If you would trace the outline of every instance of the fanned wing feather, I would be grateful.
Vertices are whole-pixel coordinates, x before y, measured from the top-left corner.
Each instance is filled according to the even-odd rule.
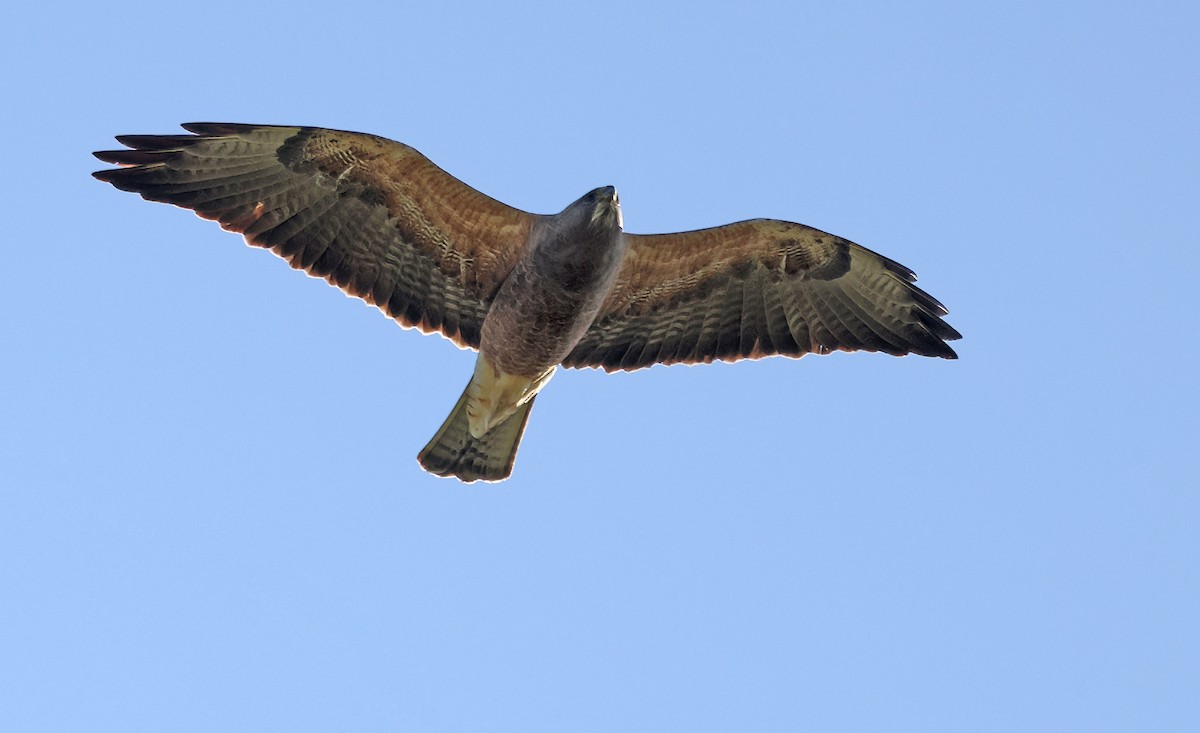
[[[180,206],[242,234],[250,245],[270,249],[290,264],[380,308],[403,326],[440,332],[460,346],[478,348],[481,325],[493,296],[524,247],[535,216],[496,202],[447,174],[411,147],[381,137],[319,128],[263,126],[219,123],[184,124],[190,135],[124,135],[116,139],[131,149],[96,152],[97,158],[123,167],[96,172],[94,177],[147,198]]]
[[[600,367],[608,371],[639,369],[657,363],[701,363],[780,355],[798,357],[808,353],[858,350],[957,358],[946,342],[961,336],[942,319],[948,310],[913,283],[916,275],[902,265],[842,238],[791,222],[761,219],[703,230],[665,235],[628,235],[628,249],[617,283],[588,332],[562,364],[569,367]]]

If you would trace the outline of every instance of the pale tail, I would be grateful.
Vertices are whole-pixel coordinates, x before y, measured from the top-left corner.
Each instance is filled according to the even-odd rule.
[[[425,470],[440,476],[453,476],[464,482],[503,480],[511,474],[516,454],[534,399],[518,407],[516,412],[502,423],[489,430],[482,438],[476,439],[469,432],[466,406],[468,393],[465,389],[449,416],[431,440],[419,454],[418,461]]]

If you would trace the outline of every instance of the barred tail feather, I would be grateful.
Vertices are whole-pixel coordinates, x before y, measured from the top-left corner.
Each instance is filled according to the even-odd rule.
[[[427,471],[436,475],[448,477],[453,476],[464,482],[505,480],[511,474],[518,446],[524,431],[534,399],[523,403],[512,416],[490,430],[481,438],[476,439],[470,434],[467,411],[468,391],[464,391],[449,416],[435,435],[418,456],[419,463]]]

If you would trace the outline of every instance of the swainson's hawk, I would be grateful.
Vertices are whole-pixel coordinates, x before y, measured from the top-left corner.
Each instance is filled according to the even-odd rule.
[[[624,234],[618,197],[613,187],[596,188],[556,215],[534,215],[493,200],[449,175],[411,147],[377,136],[319,128],[198,123],[182,125],[192,134],[118,136],[129,149],[94,153],[101,160],[121,166],[94,173],[95,177],[150,200],[178,204],[243,235],[250,245],[270,249],[292,265],[380,308],[402,326],[440,333],[461,347],[479,350],[474,374],[451,414],[418,458],[425,470],[467,482],[508,478],[534,398],[559,366],[631,370],[655,364],[694,363],[858,350],[957,358],[946,342],[961,335],[941,319],[947,309],[917,286],[910,269],[845,239],[799,224],[765,218],[683,233],[647,235]]]

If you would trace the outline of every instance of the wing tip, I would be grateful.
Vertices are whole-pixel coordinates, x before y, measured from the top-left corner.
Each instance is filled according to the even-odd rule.
[[[242,123],[210,122],[188,122],[179,124],[184,129],[198,136],[213,137],[243,134],[260,128],[273,126]]]
[[[180,149],[174,149],[148,150],[127,149],[119,150],[109,150],[93,151],[93,156],[105,163],[125,166],[154,164],[169,159]]]
[[[135,151],[161,152],[171,150],[178,150],[196,143],[205,138],[239,135],[266,128],[275,128],[279,126],[236,123],[190,122],[179,125],[190,134],[173,135],[139,134],[126,134],[114,136],[117,142]],[[126,151],[99,151],[96,155],[103,153],[110,155],[130,154]]]
[[[201,138],[195,135],[170,135],[148,134],[123,134],[115,136],[116,141],[128,148],[138,151],[154,151],[177,150],[198,142]]]
[[[957,360],[959,357],[955,350],[946,343],[942,342],[942,348],[938,349],[936,353],[928,354],[923,355],[950,360]]]
[[[92,177],[102,182],[110,184],[119,189],[144,195],[142,189],[136,185],[137,176],[139,172],[144,170],[144,166],[123,166],[119,167],[99,170],[91,173]]]

